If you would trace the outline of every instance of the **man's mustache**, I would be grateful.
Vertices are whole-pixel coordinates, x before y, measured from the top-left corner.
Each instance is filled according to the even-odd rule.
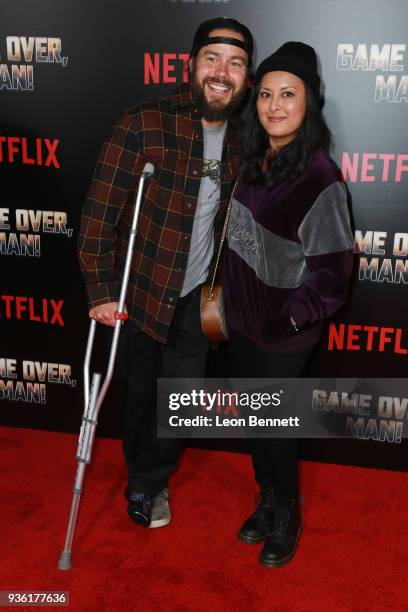
[[[205,77],[203,80],[203,84],[214,84],[223,85],[231,89],[235,88],[234,87],[234,83],[230,80],[218,77]]]

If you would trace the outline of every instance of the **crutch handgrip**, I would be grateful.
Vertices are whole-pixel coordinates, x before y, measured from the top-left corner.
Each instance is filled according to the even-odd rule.
[[[128,318],[128,314],[125,312],[120,312],[116,311],[114,314],[114,318],[116,319],[127,320]]]

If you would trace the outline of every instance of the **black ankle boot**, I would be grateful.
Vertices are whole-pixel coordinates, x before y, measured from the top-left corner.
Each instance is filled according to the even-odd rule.
[[[295,552],[299,536],[302,528],[299,505],[297,499],[282,499],[275,497],[276,503],[276,507],[274,515],[274,523],[272,532],[267,537],[263,548],[260,555],[260,562],[269,567],[277,567],[284,564],[292,558]]]
[[[260,493],[257,496],[258,505],[254,513],[246,519],[238,533],[238,536],[240,540],[246,543],[258,543],[265,539],[271,532],[273,528],[274,522],[275,502],[272,489],[261,489]]]

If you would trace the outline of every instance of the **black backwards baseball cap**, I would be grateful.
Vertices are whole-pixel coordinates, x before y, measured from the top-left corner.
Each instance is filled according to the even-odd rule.
[[[201,48],[210,44],[230,44],[242,48],[248,54],[248,66],[252,66],[253,44],[253,38],[251,33],[247,27],[234,19],[226,17],[217,17],[203,22],[198,28],[194,36],[192,47],[190,53],[191,57],[195,57]],[[208,36],[214,29],[228,29],[239,33],[244,37],[244,42],[232,36]]]
[[[320,78],[317,71],[317,57],[314,49],[310,46],[301,42],[286,42],[276,51],[264,60],[259,66],[255,74],[254,83],[255,87],[259,83],[263,76],[269,72],[276,71],[283,71],[292,73],[300,78],[310,86],[317,100],[320,98]]]

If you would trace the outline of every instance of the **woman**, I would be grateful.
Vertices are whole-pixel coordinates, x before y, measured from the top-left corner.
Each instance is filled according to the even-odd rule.
[[[330,135],[319,106],[319,80],[315,50],[301,42],[288,42],[261,63],[256,73],[247,123],[242,133],[242,159],[239,179],[235,192],[228,228],[228,239],[224,264],[224,287],[227,317],[230,330],[230,346],[235,375],[243,377],[298,377],[321,333],[322,321],[331,315],[345,300],[348,280],[351,272],[353,239],[348,214],[346,190],[337,167],[328,154]],[[301,529],[296,439],[254,439],[252,456],[256,480],[260,487],[259,503],[255,511],[244,523],[239,532],[240,539],[248,543],[265,542],[259,559],[265,565],[275,567],[287,562],[294,554]]]

